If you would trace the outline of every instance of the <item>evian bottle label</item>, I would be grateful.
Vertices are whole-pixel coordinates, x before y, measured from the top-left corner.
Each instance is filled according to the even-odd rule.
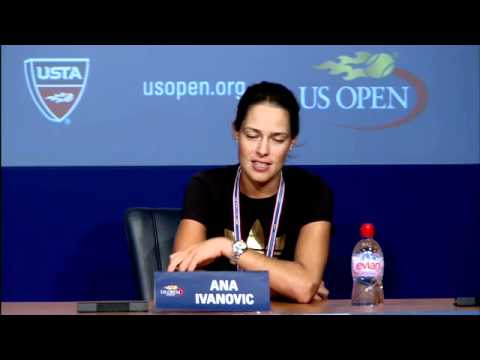
[[[383,257],[371,252],[368,251],[352,256],[352,275],[355,277],[369,277],[382,278],[383,276],[384,262]]]

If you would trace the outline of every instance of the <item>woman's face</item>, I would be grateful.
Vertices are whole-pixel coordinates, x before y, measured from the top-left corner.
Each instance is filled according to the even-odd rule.
[[[243,171],[250,180],[259,184],[264,185],[273,180],[279,175],[289,150],[294,144],[296,139],[291,139],[289,114],[287,110],[273,104],[263,102],[250,107],[239,131],[235,131],[235,136],[239,143],[239,160]]]

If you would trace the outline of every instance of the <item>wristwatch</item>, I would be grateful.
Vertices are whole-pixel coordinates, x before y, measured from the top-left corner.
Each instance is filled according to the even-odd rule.
[[[239,258],[247,249],[247,245],[245,241],[241,240],[237,241],[234,241],[232,247],[233,252],[233,256],[230,261],[232,264],[236,265],[238,262]]]

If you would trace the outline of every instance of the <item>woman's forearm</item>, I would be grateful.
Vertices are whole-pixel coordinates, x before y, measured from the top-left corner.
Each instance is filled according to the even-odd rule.
[[[269,271],[269,276],[270,286],[273,291],[301,303],[309,303],[316,293],[322,279],[315,278],[299,263],[292,261],[281,260],[264,256],[248,249],[239,259],[238,264],[242,269],[252,271]]]

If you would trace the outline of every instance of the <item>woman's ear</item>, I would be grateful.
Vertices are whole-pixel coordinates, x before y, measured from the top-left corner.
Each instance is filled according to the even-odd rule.
[[[236,130],[235,127],[234,123],[232,123],[232,135],[235,141],[238,142],[239,140],[239,131]]]
[[[290,144],[289,151],[292,151],[296,144],[297,140],[297,138],[294,138],[291,142]]]

